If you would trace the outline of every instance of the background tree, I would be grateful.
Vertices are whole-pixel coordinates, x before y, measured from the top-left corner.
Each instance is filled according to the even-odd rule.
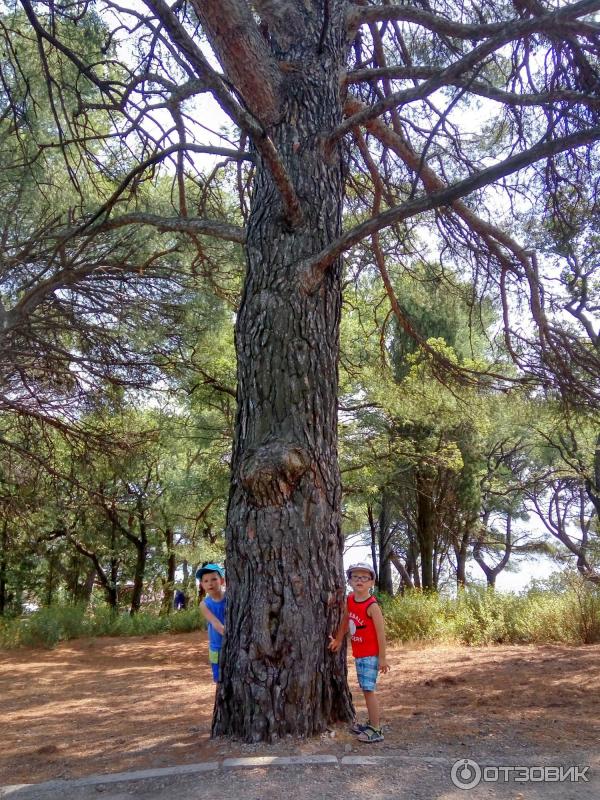
[[[598,494],[596,490],[599,458],[596,420],[587,413],[569,413],[559,407],[546,406],[539,419],[546,424],[538,425],[537,469],[534,473],[527,496],[531,508],[548,532],[564,546],[567,556],[575,559],[577,569],[586,579],[595,583],[599,582],[598,556],[599,552]]]

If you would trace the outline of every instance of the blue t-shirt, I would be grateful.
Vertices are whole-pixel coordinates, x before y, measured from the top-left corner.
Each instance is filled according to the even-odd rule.
[[[224,596],[222,600],[216,601],[208,595],[203,599],[208,610],[224,625],[225,624],[226,604],[226,597]],[[222,635],[213,626],[209,621],[208,626],[209,647],[213,650],[220,650],[222,646]]]

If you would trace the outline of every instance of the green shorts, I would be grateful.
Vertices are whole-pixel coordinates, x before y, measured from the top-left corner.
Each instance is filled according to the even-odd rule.
[[[214,650],[209,647],[208,651],[209,655],[209,662],[211,665],[213,676],[214,682],[219,682],[220,676],[219,670],[219,666],[220,650]]]

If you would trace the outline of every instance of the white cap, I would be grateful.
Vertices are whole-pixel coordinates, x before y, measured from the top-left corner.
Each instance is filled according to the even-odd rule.
[[[370,573],[374,581],[376,579],[376,575],[375,571],[372,566],[364,562],[360,562],[350,565],[346,571],[346,575],[349,581],[351,577],[351,573],[355,570],[364,570]]]

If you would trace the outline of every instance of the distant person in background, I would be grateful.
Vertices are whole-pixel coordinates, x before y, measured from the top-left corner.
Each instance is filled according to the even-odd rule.
[[[219,564],[209,562],[202,565],[196,572],[196,577],[200,583],[200,587],[206,594],[200,605],[200,610],[208,624],[209,658],[215,683],[220,681],[220,669],[219,662],[225,623],[226,603],[224,573],[223,569]]]
[[[174,606],[175,610],[185,610],[186,606],[186,597],[184,592],[180,589],[176,589],[174,599]]]

